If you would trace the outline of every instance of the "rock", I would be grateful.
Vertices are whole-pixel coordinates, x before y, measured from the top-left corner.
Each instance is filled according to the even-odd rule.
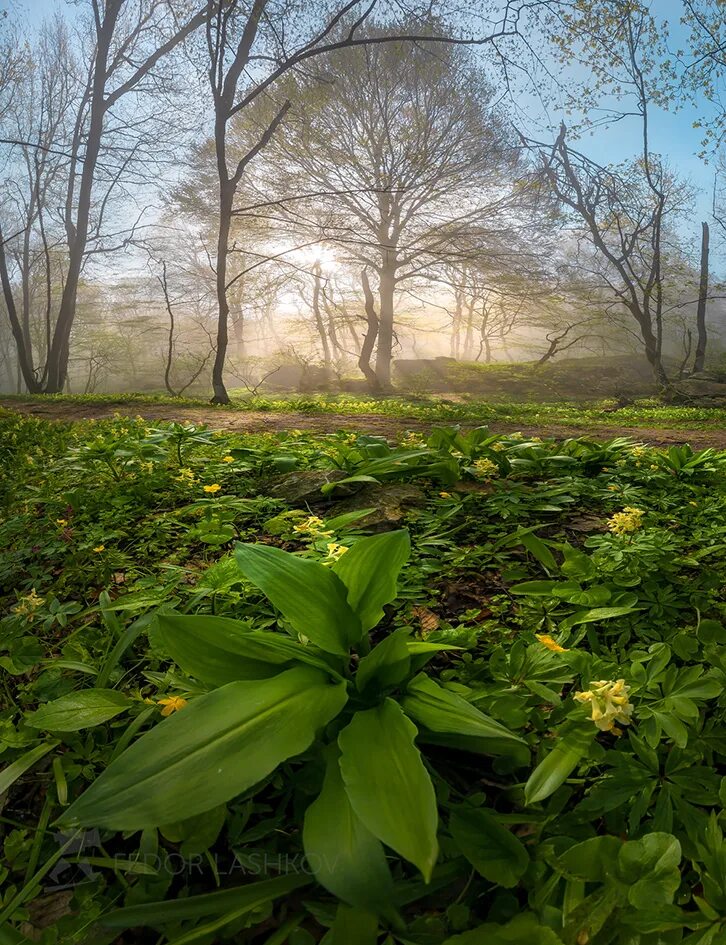
[[[328,518],[368,508],[372,511],[354,524],[359,527],[370,532],[383,532],[401,527],[405,516],[423,503],[425,496],[423,490],[418,485],[399,483],[368,484],[353,497],[334,502],[324,514]]]
[[[321,503],[325,498],[321,492],[322,487],[329,483],[338,481],[347,477],[348,473],[342,470],[322,470],[314,469],[295,471],[281,475],[269,480],[262,491],[270,497],[284,501],[290,505],[303,507],[309,504]],[[362,487],[360,483],[352,483],[340,488],[345,490],[344,494],[351,495]]]

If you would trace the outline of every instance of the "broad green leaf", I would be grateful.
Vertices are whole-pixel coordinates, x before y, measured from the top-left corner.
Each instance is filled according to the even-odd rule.
[[[268,680],[233,682],[193,700],[183,709],[158,724],[122,753],[62,816],[61,823],[105,827],[118,830],[135,830],[183,820],[219,805],[264,779],[282,762],[301,753],[312,743],[318,730],[337,715],[347,700],[344,684],[330,684],[325,674],[312,668],[298,666]]]
[[[485,715],[464,699],[456,694],[444,689],[423,673],[410,682],[401,704],[405,712],[417,722],[423,725],[432,732],[468,736],[510,740],[522,744],[523,740],[499,723]]]
[[[339,754],[334,745],[328,755],[325,778],[321,794],[307,809],[304,820],[303,841],[307,861],[319,883],[339,899],[353,906],[378,914],[390,905],[393,889],[393,883],[381,842],[371,833],[354,812],[347,795],[339,767]]]
[[[12,763],[0,771],[0,795],[4,794],[19,778],[58,744],[57,740],[52,742],[46,743],[38,745],[26,752]]]
[[[414,742],[416,728],[405,716],[400,706],[387,698],[379,707],[354,714],[350,724],[339,733],[338,742],[341,750],[340,767],[347,794],[354,811],[367,828],[380,840],[419,868],[425,879],[429,880],[438,855],[437,831],[438,815],[434,789]]]
[[[681,882],[679,866],[681,861],[681,846],[677,839],[669,833],[656,832],[645,835],[641,840],[627,842],[621,847],[617,862],[618,878],[628,886],[628,901],[638,909],[647,909],[659,904],[670,904]]]
[[[376,916],[359,909],[351,908],[342,904],[338,906],[334,923],[329,933],[325,938],[325,945],[377,945],[379,924]]]
[[[597,729],[593,725],[586,728],[580,727],[572,729],[558,737],[554,747],[532,772],[525,786],[525,803],[529,805],[545,799],[561,786],[587,752],[597,733]]]
[[[397,594],[397,583],[399,572],[410,556],[410,538],[407,530],[399,530],[364,538],[356,542],[333,566],[333,570],[347,589],[347,600],[353,611],[358,615],[364,634],[382,619],[384,605],[394,600]]]
[[[477,871],[481,875],[492,882],[504,887],[514,887],[529,866],[529,857],[523,844],[505,827],[498,822],[494,816],[484,809],[460,806],[452,810],[449,824],[452,835],[462,853]]]
[[[638,609],[631,606],[620,606],[618,607],[598,607],[591,609],[576,612],[561,622],[559,626],[561,631],[566,631],[577,625],[599,621],[627,615]]]
[[[531,596],[553,597],[554,596],[562,597],[575,592],[581,591],[581,586],[577,583],[573,581],[569,581],[565,582],[553,580],[534,580],[514,585],[509,588],[510,593]]]
[[[142,927],[160,927],[168,923],[176,923],[180,921],[224,914],[234,909],[246,908],[254,909],[281,896],[285,896],[311,882],[310,876],[296,873],[212,893],[121,908],[104,915],[100,921],[106,927],[120,929]]]
[[[87,689],[65,695],[42,706],[25,717],[26,724],[33,728],[54,732],[72,732],[95,726],[107,721],[127,710],[134,703],[128,697],[117,691],[109,689]]]
[[[303,647],[293,640],[289,640],[291,653],[265,646],[265,638],[271,634],[246,630],[243,625],[232,619],[210,616],[159,615],[157,619],[161,645],[175,663],[185,672],[205,682],[220,686],[233,681],[268,678],[281,671]]]
[[[346,587],[331,569],[316,561],[301,558],[273,547],[257,544],[239,544],[236,549],[236,559],[244,576],[258,587],[294,628],[325,651],[339,655],[347,655],[350,647],[361,638],[360,620],[348,604]]]
[[[492,923],[488,923],[477,928],[446,939],[442,945],[562,945],[562,939],[551,929],[540,924],[536,917],[530,913],[525,913],[517,916],[504,926]]]
[[[394,686],[400,682],[409,674],[411,659],[407,643],[411,632],[406,628],[401,628],[383,639],[371,652],[360,660],[355,677],[357,689],[362,692],[369,684],[375,684],[381,689]]]

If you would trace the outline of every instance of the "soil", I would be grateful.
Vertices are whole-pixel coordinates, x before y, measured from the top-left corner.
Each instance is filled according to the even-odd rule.
[[[395,436],[409,430],[427,430],[442,424],[415,418],[387,417],[371,414],[312,414],[296,412],[237,411],[211,406],[207,408],[159,404],[139,405],[128,406],[125,412],[152,421],[182,421],[208,425],[213,428],[242,432],[271,432],[297,429],[320,433],[330,433],[342,430],[361,430],[374,435]],[[494,432],[507,433],[519,431],[526,435],[557,438],[585,436],[600,440],[608,440],[618,436],[628,436],[635,440],[657,446],[667,446],[688,443],[696,449],[708,448],[726,449],[726,430],[694,430],[673,428],[667,429],[620,426],[615,424],[593,426],[561,425],[532,425],[494,421],[488,424]],[[107,418],[124,411],[124,406],[117,404],[83,404],[52,401],[44,403],[0,398],[0,407],[49,420],[67,421]]]

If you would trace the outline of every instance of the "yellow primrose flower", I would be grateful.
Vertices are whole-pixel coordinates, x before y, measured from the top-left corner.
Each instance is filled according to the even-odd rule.
[[[31,621],[33,612],[44,603],[44,598],[38,596],[34,588],[30,592],[30,593],[20,598],[18,604],[13,608],[13,612],[19,615],[27,615]]]
[[[499,475],[499,469],[496,463],[489,459],[485,458],[476,461],[472,464],[476,475],[485,478],[493,478]]]
[[[443,491],[438,494],[442,498],[449,498],[451,497],[451,493],[444,491]]]
[[[336,561],[349,550],[349,547],[336,542],[328,542],[326,548],[327,546],[328,557],[334,561]]]
[[[92,549],[94,553],[100,553],[104,551],[106,547],[102,544],[101,544]]]
[[[643,522],[644,511],[631,506],[627,506],[620,512],[614,514],[608,521],[608,528],[613,534],[622,535],[639,530],[642,526]]]
[[[204,492],[210,494],[214,494],[220,491],[222,487],[217,482],[213,484],[202,487]]]
[[[196,480],[192,470],[188,468],[180,468],[178,476],[176,477],[176,481],[183,482],[192,483]]]
[[[623,725],[630,724],[633,708],[629,701],[628,695],[630,687],[625,684],[624,679],[619,679],[615,681],[602,680],[593,682],[587,690],[575,693],[574,697],[578,702],[591,704],[591,713],[590,717],[600,731],[613,731],[616,723]]]
[[[505,450],[506,448],[505,444],[501,442],[497,442],[492,445],[492,450],[499,452]]]
[[[234,457],[231,455],[227,455],[223,457],[222,458],[221,462],[229,463],[234,462]]]
[[[510,435],[510,439],[515,440],[522,440],[524,439],[524,435],[520,432],[515,432],[511,434]]]
[[[549,650],[557,653],[568,652],[568,650],[557,643],[551,635],[547,634],[535,634],[536,639]]]
[[[65,527],[68,523],[66,519],[60,518],[56,520],[56,524],[61,527]]]
[[[305,534],[313,538],[332,538],[333,534],[333,530],[326,530],[324,521],[320,518],[316,516],[311,516],[293,527],[293,531],[299,534]]]
[[[619,486],[615,485],[616,484],[612,484],[606,487],[610,491],[619,491]]]
[[[165,707],[161,711],[161,716],[168,717],[173,713],[182,709],[187,705],[187,700],[179,696],[171,696],[157,701],[157,704]]]
[[[632,457],[639,458],[643,457],[647,451],[644,446],[636,446],[631,449],[630,454]]]

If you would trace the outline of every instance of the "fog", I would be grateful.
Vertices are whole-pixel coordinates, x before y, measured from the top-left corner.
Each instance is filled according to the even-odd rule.
[[[505,367],[527,364],[540,373],[564,362],[595,394],[616,395],[624,371],[641,393],[693,375],[720,377],[724,363],[724,161],[723,65],[709,44],[723,27],[716,0],[684,3],[493,4],[478,11],[448,0],[402,12],[395,4],[263,3],[264,16],[238,0],[219,5],[180,0],[87,0],[7,6],[0,22],[0,391],[7,394],[150,392],[227,399],[282,391],[435,392],[490,395],[507,390]]]

